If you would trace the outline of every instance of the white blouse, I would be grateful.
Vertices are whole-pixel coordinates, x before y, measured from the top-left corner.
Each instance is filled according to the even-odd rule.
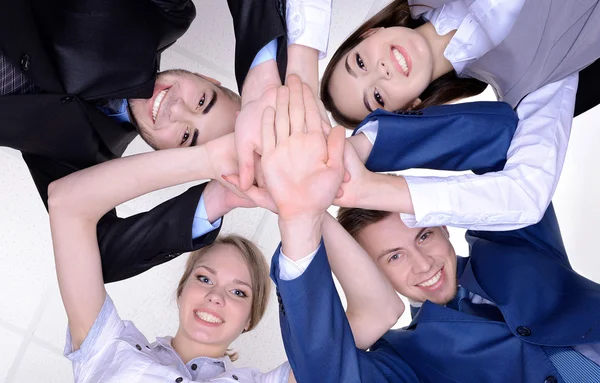
[[[73,352],[70,334],[68,330],[64,354],[72,362],[75,383],[123,383],[155,383],[221,382],[262,383],[277,383],[288,382],[290,367],[287,362],[272,371],[264,373],[252,368],[235,368],[228,357],[217,358],[201,357],[191,360],[185,365],[171,345],[171,337],[157,338],[156,342],[150,343],[132,322],[121,320],[111,299],[108,295],[92,328],[79,349]]]

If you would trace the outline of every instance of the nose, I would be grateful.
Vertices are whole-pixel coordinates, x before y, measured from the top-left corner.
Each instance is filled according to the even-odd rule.
[[[416,251],[411,254],[413,273],[425,273],[431,270],[434,263],[433,259],[427,255],[423,254],[419,251]]]
[[[224,306],[225,302],[224,297],[222,293],[216,290],[212,290],[206,294],[205,299],[208,302],[215,305],[220,307]]]
[[[383,60],[381,60],[378,62],[378,66],[379,72],[384,78],[389,79],[391,76],[390,72],[387,65],[386,64]]]
[[[181,98],[176,98],[171,100],[167,108],[168,112],[168,119],[172,122],[176,122],[181,121],[186,119],[186,117],[189,113],[189,109],[185,103]]]

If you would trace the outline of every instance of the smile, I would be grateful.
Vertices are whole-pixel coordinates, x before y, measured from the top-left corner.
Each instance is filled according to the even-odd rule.
[[[440,279],[442,275],[442,270],[441,268],[438,272],[429,279],[421,283],[417,284],[417,286],[422,287],[429,287],[435,285]]]
[[[216,316],[205,311],[195,311],[195,313],[196,317],[197,317],[203,321],[214,324],[219,324],[224,323],[224,320]]]
[[[410,75],[409,74],[409,63],[406,57],[400,50],[395,47],[391,47],[391,55],[395,64],[397,70],[406,76]]]
[[[164,90],[158,93],[153,104],[152,113],[153,122],[156,122],[156,120],[160,106],[163,100],[169,89],[164,89]]]

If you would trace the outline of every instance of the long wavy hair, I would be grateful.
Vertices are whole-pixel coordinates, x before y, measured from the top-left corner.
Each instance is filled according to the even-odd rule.
[[[407,0],[394,0],[388,5],[364,23],[343,42],[334,54],[325,71],[321,83],[321,98],[325,107],[332,115],[336,122],[348,128],[355,128],[362,120],[356,120],[342,114],[336,106],[329,90],[333,70],[344,57],[361,42],[365,39],[366,32],[373,28],[401,26],[414,29],[425,23],[422,19],[412,19],[410,12],[410,7]],[[479,94],[486,88],[487,84],[478,80],[469,78],[465,79],[459,78],[453,70],[433,81],[423,92],[419,97],[423,102],[413,109],[422,109],[429,106],[445,104],[458,99],[469,97]]]

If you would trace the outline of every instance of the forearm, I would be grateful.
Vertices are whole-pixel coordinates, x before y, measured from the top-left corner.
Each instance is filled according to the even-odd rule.
[[[319,79],[318,66],[319,50],[306,46],[298,44],[293,44],[288,47],[288,61],[286,71],[286,75],[294,74],[300,77],[302,82],[308,84],[316,97],[318,97],[318,89]]]
[[[166,187],[195,180],[214,177],[208,156],[204,146],[199,147],[172,149],[153,152],[113,160],[79,171],[52,183],[49,187],[49,206],[58,209],[80,215],[82,219],[88,219],[96,221],[109,210],[124,202],[149,192]]]
[[[331,215],[326,214],[323,224],[323,236],[329,263],[333,272],[336,276],[341,285],[347,300],[347,307],[346,312],[357,347],[361,349],[367,349],[395,324],[404,311],[404,305],[393,288],[364,250],[341,226]]]
[[[244,83],[242,91],[242,108],[247,104],[258,99],[271,88],[275,88],[281,85],[281,81],[278,70],[276,60],[268,60],[250,69]]]

